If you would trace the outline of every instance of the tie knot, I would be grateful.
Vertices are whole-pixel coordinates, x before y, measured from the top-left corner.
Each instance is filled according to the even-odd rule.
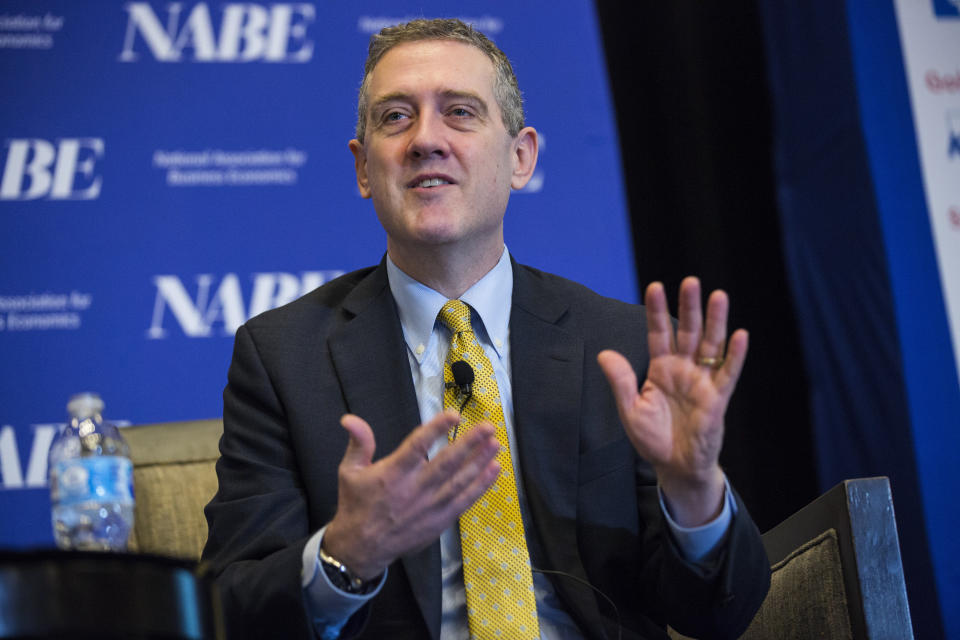
[[[459,300],[449,300],[444,305],[441,310],[439,315],[442,322],[455,334],[463,331],[472,330],[470,318],[471,318],[471,312],[469,306]]]

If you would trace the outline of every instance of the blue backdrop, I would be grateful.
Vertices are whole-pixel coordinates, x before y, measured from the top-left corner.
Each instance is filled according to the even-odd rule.
[[[447,14],[447,3],[323,2],[264,3],[7,1],[0,8],[0,368],[0,547],[50,544],[45,454],[70,394],[84,389],[102,393],[110,418],[139,423],[219,416],[234,331],[246,318],[299,296],[340,273],[378,262],[386,243],[369,202],[358,197],[348,141],[353,135],[356,95],[369,36],[383,26],[414,17]],[[530,185],[511,199],[507,216],[507,243],[516,259],[573,278],[613,297],[637,299],[617,142],[593,4],[585,0],[558,4],[468,1],[457,4],[457,14],[490,35],[510,55],[526,98],[528,122],[542,133],[540,165]]]

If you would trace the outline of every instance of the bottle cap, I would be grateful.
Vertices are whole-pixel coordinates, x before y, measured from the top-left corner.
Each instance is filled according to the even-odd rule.
[[[67,411],[71,416],[79,419],[83,419],[103,412],[105,405],[103,401],[97,393],[89,392],[83,392],[71,396],[67,406]]]

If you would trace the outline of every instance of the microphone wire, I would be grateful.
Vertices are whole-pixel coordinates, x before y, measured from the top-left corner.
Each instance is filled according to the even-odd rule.
[[[601,590],[583,578],[561,571],[556,570],[540,569],[531,566],[532,572],[540,573],[546,575],[555,575],[561,577],[568,578],[588,587],[598,594],[603,597],[612,608],[616,616],[617,624],[617,639],[622,640],[622,621],[619,610],[612,599]]]

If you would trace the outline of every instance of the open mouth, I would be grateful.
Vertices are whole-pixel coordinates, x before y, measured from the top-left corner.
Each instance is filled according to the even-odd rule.
[[[424,177],[416,179],[408,185],[411,188],[432,188],[440,186],[453,184],[453,181],[444,176],[433,176],[429,177]]]

